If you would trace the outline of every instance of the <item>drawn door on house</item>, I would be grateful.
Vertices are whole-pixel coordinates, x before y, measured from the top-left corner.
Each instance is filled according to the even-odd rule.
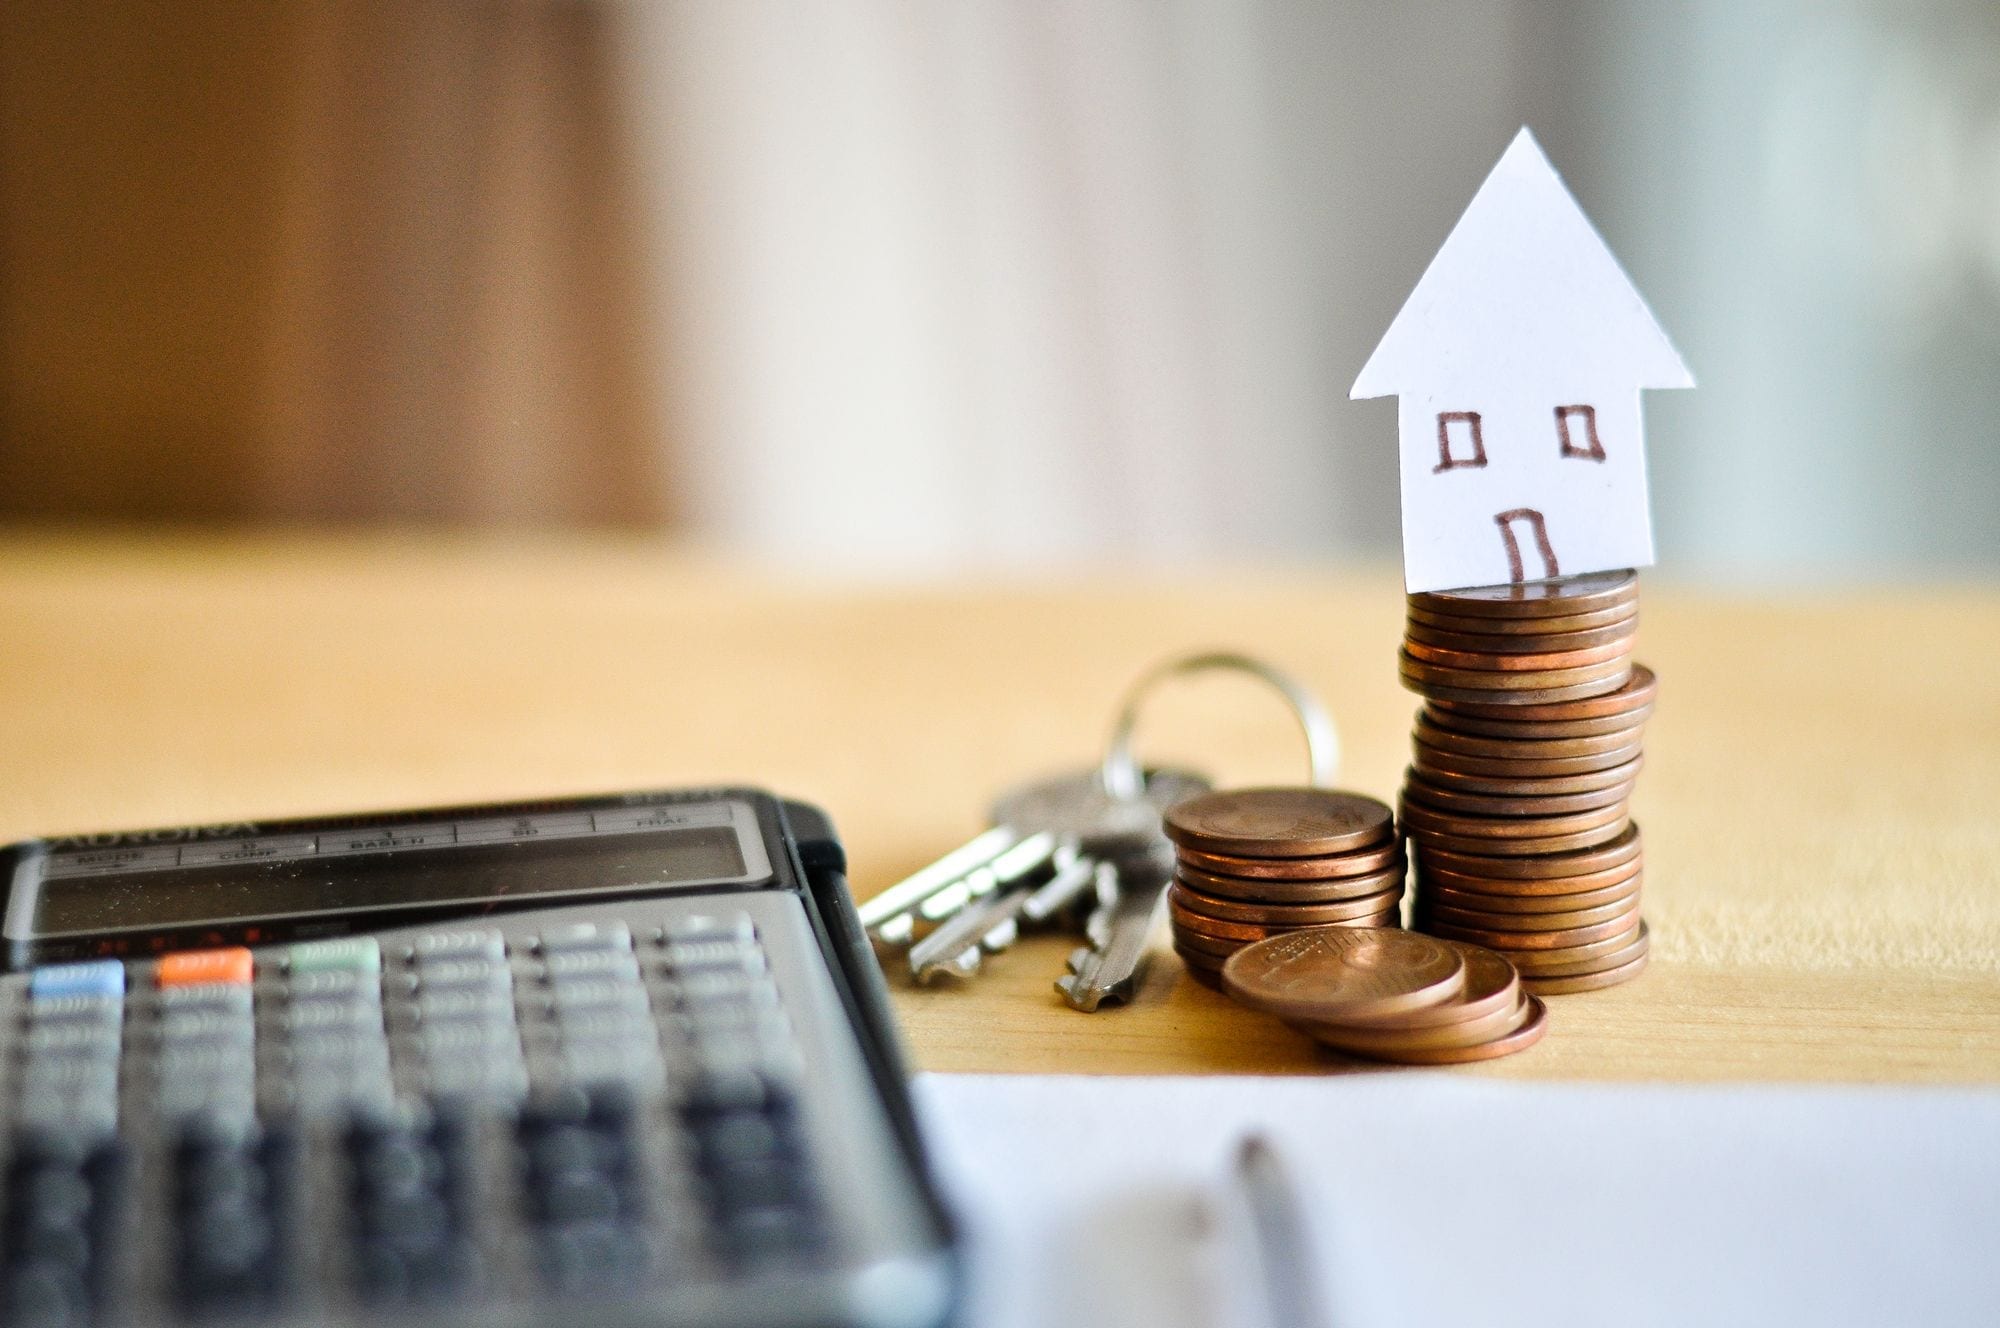
[[[1524,542],[1530,546],[1539,565],[1532,578],[1537,580],[1554,579],[1561,575],[1557,556],[1549,539],[1543,514],[1536,509],[1518,508],[1497,513],[1495,517],[1507,554],[1510,582],[1521,583],[1530,579],[1530,569],[1523,554]]]

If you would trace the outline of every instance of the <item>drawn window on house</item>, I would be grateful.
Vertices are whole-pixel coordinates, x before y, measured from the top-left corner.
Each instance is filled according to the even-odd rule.
[[[1454,468],[1487,466],[1487,459],[1483,445],[1480,413],[1471,411],[1439,412],[1437,433],[1440,458],[1432,473],[1438,473]]]
[[[1531,536],[1541,565],[1540,573],[1535,579],[1555,579],[1561,575],[1557,558],[1547,533],[1543,514],[1536,509],[1519,508],[1498,513],[1494,518],[1499,527],[1509,565],[1509,580],[1518,584],[1529,579],[1515,523],[1519,521]]]
[[[1594,407],[1589,405],[1566,405],[1556,407],[1554,412],[1561,445],[1560,455],[1565,458],[1575,458],[1604,461],[1606,457],[1598,434]]]

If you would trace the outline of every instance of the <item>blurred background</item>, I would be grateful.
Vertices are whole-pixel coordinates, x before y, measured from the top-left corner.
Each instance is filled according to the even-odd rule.
[[[1512,133],[1528,122],[1675,339],[1702,386],[1647,400],[1662,569],[1684,578],[1789,582],[1992,574],[2000,551],[2000,15],[1990,0],[1659,0],[1641,5],[1447,0],[1385,5],[1307,0],[324,0],[320,3],[10,0],[0,11],[0,521],[641,529],[759,561],[928,575],[968,567],[1396,558],[1394,403],[1345,400],[1356,370]]]

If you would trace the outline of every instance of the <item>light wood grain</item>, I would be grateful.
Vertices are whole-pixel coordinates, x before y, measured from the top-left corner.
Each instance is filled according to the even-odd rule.
[[[1132,676],[1160,655],[1203,644],[1246,648],[1293,670],[1330,699],[1347,741],[1344,784],[1392,797],[1405,759],[1413,701],[1395,682],[1402,599],[1393,574],[1263,570],[1183,576],[1106,574],[1083,581],[864,587],[790,582],[641,542],[492,543],[414,539],[170,540],[14,536],[0,542],[0,729],[8,744],[0,836],[745,779],[822,803],[843,827],[859,893],[868,894],[978,829],[984,803],[1005,780],[1094,759],[1114,700]],[[1550,1036],[1529,1054],[1463,1072],[1507,1077],[2000,1081],[2000,681],[2000,594],[1980,588],[1761,599],[1688,593],[1648,580],[1640,652],[1664,683],[1635,810],[1647,833],[1647,902],[1657,959],[1641,981],[1615,991],[1556,998]],[[897,992],[917,1062],[957,1070],[1318,1072],[1352,1068],[1180,976],[1166,954],[1133,1007],[1088,1017],[1063,1009],[1052,988],[1067,942],[1048,936],[1001,955],[973,986]],[[1145,721],[1141,747],[1236,782],[1296,777],[1298,745],[1274,702],[1247,683],[1218,681],[1167,692]]]

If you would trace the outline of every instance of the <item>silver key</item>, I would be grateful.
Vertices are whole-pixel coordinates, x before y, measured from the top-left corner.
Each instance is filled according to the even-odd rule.
[[[890,948],[908,947],[912,975],[920,981],[975,974],[984,954],[1010,945],[1022,922],[1048,923],[1095,888],[1099,903],[1115,895],[1118,879],[1129,863],[1150,877],[1165,845],[1159,824],[1163,808],[1209,787],[1201,778],[1175,770],[1152,773],[1138,798],[1116,798],[1106,791],[1099,770],[1063,774],[1018,785],[995,802],[990,812],[994,828],[866,902],[859,912],[876,941]],[[925,922],[936,925],[919,940],[916,935]]]
[[[1069,958],[1070,972],[1054,984],[1074,1009],[1094,1013],[1101,1005],[1124,1003],[1134,994],[1164,909],[1167,875],[1146,882],[1124,881],[1114,902],[1093,919],[1094,945],[1078,947]]]

